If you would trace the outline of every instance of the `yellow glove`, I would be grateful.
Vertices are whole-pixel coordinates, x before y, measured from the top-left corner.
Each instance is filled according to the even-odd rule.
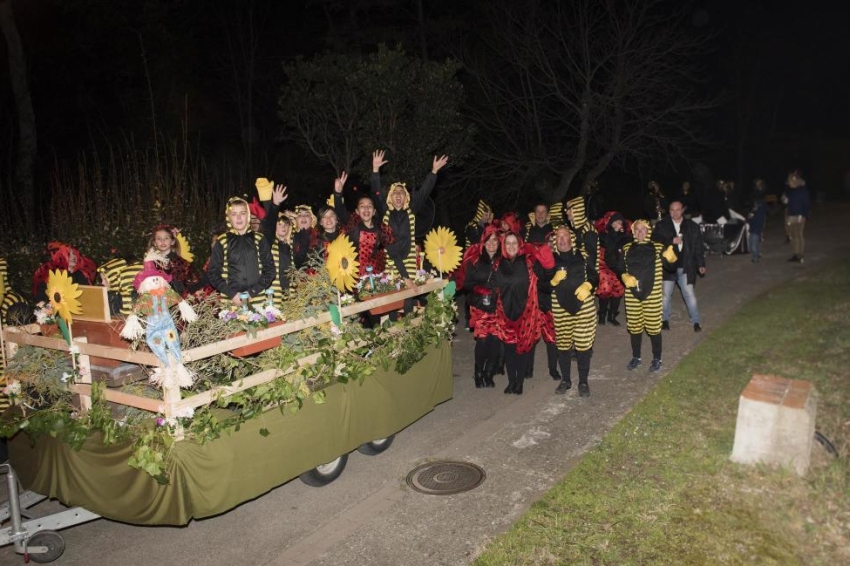
[[[558,270],[550,281],[550,285],[554,288],[556,286],[567,277],[567,273],[565,269],[562,268]]]
[[[576,289],[575,294],[576,298],[580,301],[583,302],[591,296],[592,292],[592,286],[590,282],[584,282]]]
[[[274,182],[268,179],[264,178],[257,178],[255,184],[256,189],[257,189],[260,201],[267,201],[272,200],[272,194],[274,187]]]
[[[331,208],[334,208],[335,204],[334,203],[334,194],[330,195],[326,201],[326,205]]]
[[[669,245],[662,254],[663,258],[667,260],[671,264],[676,262],[677,258],[676,250],[675,252],[673,245]]]
[[[637,278],[625,272],[621,277],[621,278],[625,286],[628,288],[636,287],[638,283]]]

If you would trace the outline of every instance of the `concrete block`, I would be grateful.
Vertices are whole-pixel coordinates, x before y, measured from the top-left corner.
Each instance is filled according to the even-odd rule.
[[[809,381],[791,380],[775,376],[754,375],[740,397],[733,451],[731,461],[745,464],[766,463],[792,467],[802,477],[808,471],[814,439],[817,400],[816,391]]]

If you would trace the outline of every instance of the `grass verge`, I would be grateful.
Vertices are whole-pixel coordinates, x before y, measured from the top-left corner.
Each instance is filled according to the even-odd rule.
[[[643,565],[738,564],[825,565],[850,564],[850,314],[850,266],[843,262],[774,289],[745,306],[732,320],[706,338],[585,457],[581,462],[510,530],[488,546],[475,562],[476,566],[575,564]],[[834,459],[817,443],[814,448],[812,469],[804,479],[790,471],[765,467],[746,467],[730,462],[740,393],[755,372],[811,381],[819,392],[817,428],[837,446],[840,456]]]

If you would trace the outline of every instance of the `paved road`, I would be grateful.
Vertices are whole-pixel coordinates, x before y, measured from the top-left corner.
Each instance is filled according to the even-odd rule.
[[[697,286],[705,333],[694,334],[681,299],[676,301],[670,331],[664,333],[664,371],[650,378],[645,365],[632,374],[624,370],[631,353],[625,328],[599,327],[590,379],[592,397],[580,400],[574,390],[564,396],[553,396],[555,384],[547,375],[544,348],[538,348],[537,377],[527,382],[524,396],[503,396],[504,376],[495,389],[475,390],[472,383],[472,336],[460,330],[454,348],[455,397],[398,435],[394,445],[384,454],[372,457],[353,452],[343,475],[333,484],[317,490],[294,480],[219,517],[194,522],[183,528],[130,526],[103,519],[63,531],[68,550],[55,564],[124,566],[162,564],[171,566],[292,565],[456,565],[469,563],[491,538],[508,528],[525,510],[568,471],[638,400],[708,333],[714,330],[746,301],[778,283],[816,268],[821,262],[839,256],[850,257],[850,244],[831,238],[850,217],[850,206],[817,208],[807,234],[808,255],[805,266],[785,263],[791,249],[784,243],[775,219],[769,231],[762,262],[754,266],[748,256],[708,256],[708,274]],[[475,462],[487,471],[487,480],[474,491],[451,496],[429,496],[412,492],[403,482],[408,472],[421,463],[446,458]],[[0,548],[0,565],[21,563],[10,547]]]

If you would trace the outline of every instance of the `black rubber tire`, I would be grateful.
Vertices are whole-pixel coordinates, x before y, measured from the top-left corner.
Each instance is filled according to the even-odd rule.
[[[344,454],[328,463],[317,467],[307,472],[301,474],[300,478],[302,482],[313,487],[321,487],[329,484],[338,478],[342,473],[346,466],[348,458],[348,454]]]
[[[826,451],[830,454],[835,457],[839,457],[838,451],[834,444],[826,437],[821,433],[819,431],[815,431],[815,441],[822,445]]]
[[[37,563],[47,563],[52,562],[59,558],[63,553],[65,549],[65,545],[64,540],[60,534],[54,531],[48,530],[44,530],[36,533],[30,537],[27,542],[27,547],[44,546],[48,549],[46,553],[29,553],[30,560]]]
[[[391,435],[385,438],[373,440],[373,441],[362,444],[358,449],[359,452],[365,455],[372,456],[379,454],[387,450],[393,443],[395,435]]]

